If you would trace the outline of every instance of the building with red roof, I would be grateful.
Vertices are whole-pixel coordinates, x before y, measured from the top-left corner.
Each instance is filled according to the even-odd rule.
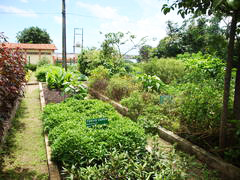
[[[26,59],[27,63],[36,64],[43,58],[44,58],[48,59],[50,63],[53,63],[53,59],[54,51],[57,49],[55,45],[53,44],[37,44],[19,43],[4,43],[6,48],[15,49],[20,48],[20,51],[23,52],[23,55]]]

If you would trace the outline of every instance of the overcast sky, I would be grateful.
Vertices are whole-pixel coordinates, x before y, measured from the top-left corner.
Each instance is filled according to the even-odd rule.
[[[166,36],[166,21],[169,20],[176,22],[182,22],[182,17],[173,12],[165,16],[161,11],[162,5],[168,1],[163,0],[66,0],[67,26],[67,52],[69,53],[73,52],[73,44],[74,28],[83,28],[84,32],[84,47],[99,47],[104,37],[98,32],[103,32],[103,34],[110,32],[128,32],[128,31],[140,38],[148,36],[148,40],[147,44],[154,46],[158,44],[159,40]],[[25,28],[32,26],[37,26],[45,30],[49,33],[51,38],[58,49],[57,51],[61,53],[62,41],[62,24],[61,26],[62,18],[61,14],[62,6],[62,0],[0,0],[0,31],[4,33],[8,38],[8,42],[17,42],[16,37],[17,32],[21,31]],[[77,42],[81,42],[81,36],[76,36]],[[79,52],[79,48],[75,51]],[[133,55],[136,52],[132,52]]]

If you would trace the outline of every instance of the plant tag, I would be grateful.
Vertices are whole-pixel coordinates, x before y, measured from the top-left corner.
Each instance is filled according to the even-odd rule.
[[[172,96],[168,95],[162,95],[164,96],[160,96],[160,104],[162,104],[166,102],[171,103],[173,98]]]
[[[91,127],[95,125],[98,125],[109,124],[108,118],[94,118],[96,119],[92,119],[86,120],[86,125],[87,127]]]

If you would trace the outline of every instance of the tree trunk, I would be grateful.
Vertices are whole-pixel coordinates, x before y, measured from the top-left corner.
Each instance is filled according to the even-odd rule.
[[[234,116],[236,120],[240,120],[240,54],[238,55],[237,70],[235,83],[235,87],[234,102],[234,109],[233,107]]]
[[[225,142],[226,140],[227,121],[228,113],[228,106],[230,91],[230,87],[231,75],[233,59],[234,45],[235,36],[236,30],[237,19],[236,16],[236,12],[235,12],[232,17],[231,25],[230,30],[230,35],[228,45],[228,47],[227,64],[225,73],[224,90],[223,105],[221,118],[220,129],[219,144],[220,148],[224,148],[226,144]]]

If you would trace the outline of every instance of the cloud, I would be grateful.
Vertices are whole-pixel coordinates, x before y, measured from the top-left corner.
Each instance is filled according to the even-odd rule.
[[[60,16],[54,16],[55,23],[56,21],[58,24],[62,24],[62,17]]]
[[[19,0],[24,3],[28,3],[28,0]]]
[[[16,14],[21,16],[30,17],[37,17],[37,15],[34,11],[30,10],[28,11],[21,9],[11,6],[8,6],[0,5],[0,10],[1,10],[7,13],[11,13]]]
[[[93,16],[104,19],[122,19],[120,18],[128,19],[125,15],[124,17],[119,15],[117,11],[118,10],[109,6],[102,6],[98,4],[92,4],[84,3],[79,1],[78,0],[77,5],[80,7],[88,10]]]

